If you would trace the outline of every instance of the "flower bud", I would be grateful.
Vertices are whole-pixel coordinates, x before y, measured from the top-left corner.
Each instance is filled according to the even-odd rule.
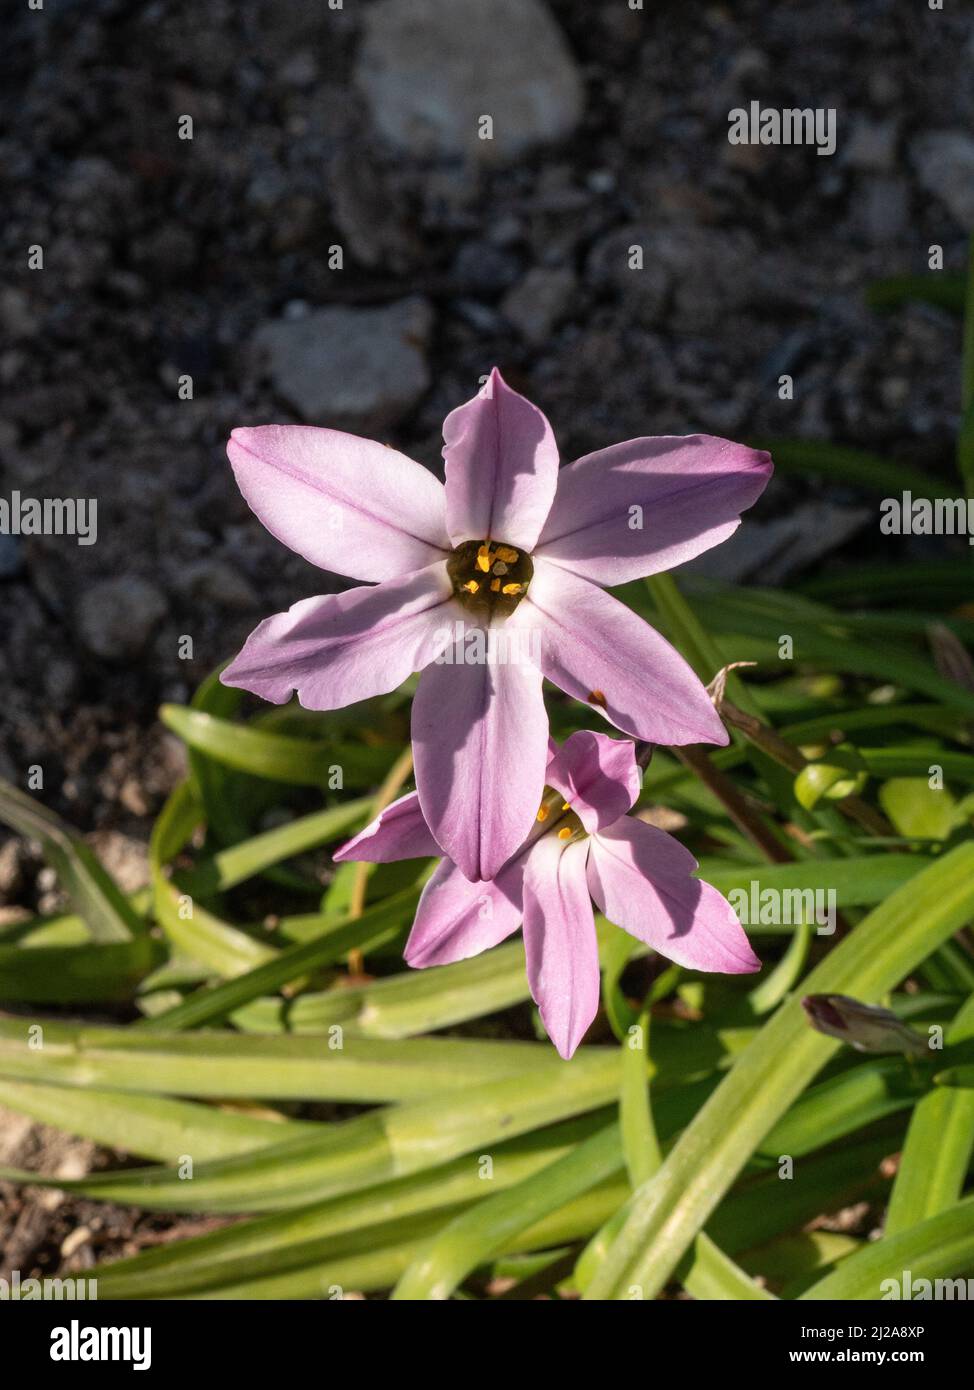
[[[811,1026],[821,1033],[837,1038],[859,1051],[869,1053],[898,1053],[915,1056],[927,1056],[928,1050],[926,1039],[908,1027],[890,1011],[881,1007],[867,1005],[850,997],[837,994],[820,994],[803,997],[802,1004]]]

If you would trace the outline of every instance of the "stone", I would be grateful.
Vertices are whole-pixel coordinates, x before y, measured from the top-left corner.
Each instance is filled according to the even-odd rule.
[[[525,277],[506,294],[501,304],[501,311],[510,323],[531,346],[542,346],[555,326],[565,317],[575,288],[575,276],[568,268],[552,269],[537,267],[529,271]]]
[[[611,289],[617,291],[622,299],[634,308],[637,318],[649,327],[658,322],[665,304],[670,282],[669,274],[660,261],[643,253],[642,264],[633,248],[644,248],[655,234],[646,226],[628,225],[608,232],[591,247],[586,264],[586,278],[600,290]]]
[[[123,575],[97,582],[83,594],[78,604],[77,617],[79,636],[85,648],[95,656],[108,661],[120,662],[139,656],[157,625],[167,613],[167,601],[159,589],[148,581],[136,575]]]
[[[620,274],[645,277],[642,291],[659,311],[668,285],[672,288],[671,318],[674,327],[685,333],[707,333],[715,331],[729,314],[751,306],[761,266],[754,239],[746,229],[717,229],[684,220],[646,229],[642,235],[632,234],[631,244],[642,247],[644,269]],[[617,253],[628,255],[628,243],[620,241]]]
[[[464,244],[457,253],[452,268],[452,275],[465,292],[489,296],[495,295],[510,287],[517,279],[521,270],[521,261],[517,255],[489,241],[473,240]]]
[[[388,0],[381,0],[364,11],[365,33],[358,55],[356,78],[377,129],[395,148],[419,157],[475,156],[484,159],[511,160],[534,146],[564,139],[575,129],[584,109],[584,90],[581,77],[562,32],[541,0]],[[488,115],[493,121],[492,139],[480,137],[480,119]]]
[[[88,843],[102,865],[111,876],[123,893],[134,893],[149,881],[149,869],[147,849],[143,842],[114,829],[93,831],[87,838]],[[138,815],[148,814],[149,807],[143,796],[137,797],[133,789],[134,779],[130,779],[123,785],[121,798],[127,809]]]
[[[350,143],[337,151],[330,164],[328,183],[333,215],[341,236],[341,244],[350,258],[367,267],[402,273],[421,254],[422,248],[400,199],[396,195],[385,172],[356,145]]]
[[[380,308],[330,308],[315,310],[298,319],[282,319],[262,326],[254,336],[254,348],[265,363],[275,389],[306,422],[357,432],[380,431],[403,419],[431,385],[425,354],[433,319],[432,307],[425,298],[414,296]]]
[[[80,674],[74,662],[65,657],[54,657],[45,665],[43,678],[45,695],[57,709],[65,708],[77,695],[80,681]]]
[[[199,249],[193,233],[186,227],[175,221],[162,225],[134,243],[132,250],[133,259],[154,279],[163,283],[176,283],[195,267]]]
[[[18,577],[24,571],[24,553],[20,537],[15,535],[0,534],[0,580]]]
[[[974,231],[974,138],[965,131],[948,129],[926,132],[912,141],[910,148],[910,157],[922,187],[941,201],[963,230]]]
[[[175,581],[182,597],[188,600],[234,611],[248,611],[257,605],[258,597],[251,583],[238,568],[224,560],[206,558],[190,565],[183,570]]]
[[[904,235],[908,227],[910,185],[901,177],[876,176],[867,180],[860,194],[856,207],[856,225],[866,240],[872,245],[880,246],[894,243]]]
[[[869,173],[892,173],[896,167],[899,130],[898,123],[891,119],[875,120],[860,115],[854,120],[844,152],[844,161],[850,168]]]

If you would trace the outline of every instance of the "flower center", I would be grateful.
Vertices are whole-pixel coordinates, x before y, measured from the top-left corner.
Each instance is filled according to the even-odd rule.
[[[536,817],[536,835],[554,832],[561,841],[576,841],[586,838],[588,834],[580,818],[564,800],[562,794],[546,786],[543,798]]]
[[[447,562],[447,570],[453,586],[454,595],[463,606],[483,622],[510,616],[524,597],[533,575],[533,562],[528,554],[503,542],[470,540],[457,545]]]

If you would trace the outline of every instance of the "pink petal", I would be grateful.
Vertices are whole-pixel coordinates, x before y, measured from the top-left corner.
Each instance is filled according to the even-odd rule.
[[[546,783],[559,791],[590,833],[612,824],[629,811],[639,794],[643,777],[636,763],[633,743],[628,740],[616,740],[604,734],[581,730],[572,734],[560,749],[556,745],[545,774]]]
[[[542,630],[542,669],[547,678],[574,697],[602,710],[614,725],[632,735],[664,746],[705,742],[726,745],[729,738],[700,680],[669,643],[632,611],[597,586],[548,561],[536,560],[534,578],[517,614],[532,609]]]
[[[537,553],[562,563],[575,572],[602,584],[613,585],[673,568],[727,539],[738,527],[741,513],[757,500],[772,475],[771,456],[711,435],[680,437],[638,438],[589,454],[560,471],[556,497],[536,549]]]
[[[696,861],[682,845],[660,830],[628,816],[592,838],[587,880],[593,897],[608,919],[668,958],[690,969],[737,974],[756,971],[761,967],[729,902],[712,886],[690,877]]]
[[[415,573],[375,586],[358,587],[341,594],[308,598],[263,621],[248,638],[242,650],[220,677],[224,684],[243,688],[273,703],[285,703],[296,689],[301,704],[308,709],[336,709],[391,690],[433,658],[461,610],[453,604],[451,586],[443,561]]]
[[[466,664],[458,660],[463,644],[458,641],[449,652],[456,664],[433,663],[423,672],[413,704],[412,733],[417,785],[422,810],[438,844],[470,880],[491,879],[519,847],[534,823],[543,792],[546,757],[547,723],[540,670],[527,662]]]
[[[450,549],[445,527],[445,496],[443,486],[428,470],[402,454],[379,443],[337,431],[315,427],[273,425],[233,430],[227,450],[240,491],[265,528],[285,545],[319,567],[362,580],[380,581],[428,566]]]
[[[366,827],[333,854],[334,862],[356,861],[360,862],[381,863],[440,855],[440,850],[427,826],[421,810],[416,792],[411,792],[390,804]]]
[[[596,932],[585,872],[588,844],[580,841],[566,846],[555,837],[545,837],[528,853],[524,875],[524,937],[529,985],[549,1036],[563,1059],[570,1059],[599,1009],[600,979]]]
[[[558,454],[550,424],[539,409],[508,387],[495,367],[481,391],[468,402],[452,411],[444,422],[447,527],[454,546],[466,540],[490,538],[529,550],[533,548],[547,517],[557,485]]]
[[[415,968],[447,964],[476,955],[498,944],[515,931],[521,922],[523,865],[519,862],[506,868],[491,882],[471,882],[448,860],[443,860],[424,888],[404,954],[408,964]]]

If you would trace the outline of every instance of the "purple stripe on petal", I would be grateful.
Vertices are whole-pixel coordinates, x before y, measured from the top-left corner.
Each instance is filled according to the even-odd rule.
[[[542,669],[547,678],[571,695],[602,711],[614,725],[632,736],[663,745],[682,745],[701,742],[727,745],[727,734],[701,682],[676,650],[658,633],[623,604],[593,584],[548,561],[538,560],[528,594],[518,610],[531,609],[542,629]]]
[[[642,778],[635,759],[634,745],[631,741],[614,739],[604,734],[581,730],[572,734],[560,749],[556,747],[546,770],[546,783],[560,792],[590,833],[612,824],[627,813],[639,795]]]
[[[239,488],[255,514],[273,536],[318,567],[362,580],[381,581],[430,565],[450,548],[445,528],[445,494],[442,484],[424,467],[400,453],[377,442],[341,432],[309,426],[266,426],[233,430],[227,450]]]
[[[450,860],[443,860],[424,888],[404,954],[408,964],[415,968],[447,964],[476,955],[500,943],[516,930],[522,919],[522,884],[523,866],[519,864],[506,868],[491,882],[470,882]]]
[[[548,729],[540,670],[523,660],[506,664],[463,662],[466,647],[461,639],[446,652],[454,664],[435,662],[424,671],[413,703],[412,735],[418,793],[425,817],[439,845],[470,880],[491,879],[521,845],[535,820],[543,791]]]
[[[440,851],[423,817],[416,792],[411,792],[391,803],[366,827],[333,854],[334,862],[349,861],[379,863],[438,856]]]
[[[275,704],[285,703],[296,689],[301,704],[308,709],[336,709],[393,689],[432,659],[461,611],[454,603],[445,565],[442,561],[416,573],[375,586],[358,587],[341,594],[308,598],[259,624],[221,678],[224,684],[245,689]]]
[[[480,393],[447,415],[443,428],[445,447],[447,528],[455,546],[466,540],[493,538],[530,551],[543,527],[555,494],[558,472],[558,452],[549,422],[539,409],[508,387],[495,367]]]
[[[581,1041],[597,1012],[601,990],[596,932],[586,877],[587,842],[566,845],[552,836],[539,841],[527,857],[524,876],[524,937],[529,985],[550,1038],[563,1058],[570,1058]]]
[[[664,832],[628,816],[593,838],[588,867],[588,881],[593,898],[609,920],[669,959],[688,968],[707,972],[748,973],[762,968],[729,902],[713,887],[689,876],[695,862],[689,852]]]
[[[727,539],[739,525],[740,513],[750,507],[762,493],[773,471],[770,455],[712,436],[637,438],[585,456],[560,471],[556,497],[535,551],[600,584],[614,585],[673,568]]]

